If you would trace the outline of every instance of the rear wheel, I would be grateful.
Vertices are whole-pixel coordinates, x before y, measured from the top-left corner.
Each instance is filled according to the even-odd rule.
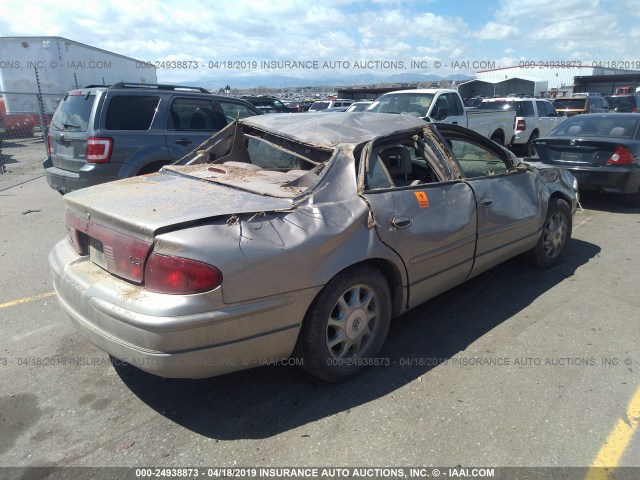
[[[568,242],[571,238],[572,224],[571,212],[569,206],[566,201],[558,198],[552,198],[549,203],[549,207],[541,235],[535,247],[526,253],[525,256],[527,263],[542,268],[548,268],[559,263],[563,256]]]
[[[159,171],[162,167],[169,164],[171,162],[160,161],[162,162],[157,162],[147,165],[141,169],[140,170],[137,175],[145,175]]]
[[[525,147],[525,152],[528,157],[537,157],[537,152],[535,146],[534,141],[539,137],[537,132],[533,132],[530,137]]]
[[[496,143],[501,146],[504,146],[504,141],[502,137],[499,133],[494,133],[490,138],[490,140],[494,141]]]
[[[369,266],[358,266],[347,270],[337,276],[328,283],[312,303],[304,319],[297,346],[297,355],[302,357],[305,369],[314,375],[326,381],[335,383],[347,380],[357,374],[368,365],[374,364],[373,358],[380,350],[387,336],[391,315],[391,297],[389,287],[383,275],[376,268]]]

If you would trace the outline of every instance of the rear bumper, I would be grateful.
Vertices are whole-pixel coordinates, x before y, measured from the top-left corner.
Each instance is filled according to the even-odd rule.
[[[619,167],[604,167],[564,167],[574,175],[578,181],[579,188],[582,190],[590,190],[624,194],[638,192],[640,185],[640,170],[636,169],[626,169]]]
[[[121,164],[88,164],[84,166],[77,172],[62,169],[54,166],[50,157],[47,157],[43,163],[46,179],[51,188],[63,194],[83,188],[119,179],[118,178]]]
[[[113,356],[147,372],[164,377],[183,378],[205,378],[276,362],[288,358],[293,351],[304,313],[319,289],[309,289],[232,305],[223,303],[220,289],[195,295],[165,295],[151,292],[114,277],[71,249],[67,241],[63,240],[54,247],[49,256],[55,290],[62,307],[80,333],[98,347]]]
[[[531,134],[527,131],[516,131],[511,140],[511,144],[514,145],[522,145],[528,143]]]

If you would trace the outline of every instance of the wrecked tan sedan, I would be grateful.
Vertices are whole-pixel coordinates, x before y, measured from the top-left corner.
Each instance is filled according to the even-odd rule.
[[[296,357],[313,374],[328,381],[342,381],[359,372],[380,351],[393,318],[509,258],[524,253],[531,263],[547,268],[560,260],[570,239],[577,185],[571,174],[557,167],[538,169],[519,162],[514,155],[489,140],[460,126],[428,124],[416,117],[363,112],[312,116],[289,114],[244,118],[222,130],[178,164],[164,167],[159,173],[81,189],[65,196],[68,236],[54,247],[49,257],[57,296],[79,331],[90,341],[113,356],[149,372],[166,377],[208,377]]]

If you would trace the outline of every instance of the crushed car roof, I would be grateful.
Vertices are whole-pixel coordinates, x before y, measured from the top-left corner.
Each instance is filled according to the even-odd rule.
[[[370,140],[379,136],[423,126],[427,123],[423,120],[409,115],[363,112],[341,113],[325,113],[321,115],[295,113],[289,114],[267,115],[248,117],[239,121],[244,124],[255,128],[291,138],[304,143],[328,147],[334,147],[340,144],[359,144]]]

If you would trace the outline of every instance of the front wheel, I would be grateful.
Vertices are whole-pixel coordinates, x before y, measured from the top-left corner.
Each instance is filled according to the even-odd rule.
[[[327,284],[312,303],[304,319],[297,346],[297,354],[302,357],[304,368],[314,375],[328,382],[336,383],[344,381],[354,376],[367,366],[373,364],[372,359],[380,350],[387,336],[391,315],[391,297],[389,287],[386,280],[379,270],[370,266],[356,266],[341,273]]]
[[[552,198],[550,200],[547,214],[541,235],[535,247],[526,253],[525,256],[527,263],[542,268],[548,268],[555,265],[560,262],[565,252],[567,244],[571,237],[572,227],[572,221],[570,208],[566,201],[558,198]]]

